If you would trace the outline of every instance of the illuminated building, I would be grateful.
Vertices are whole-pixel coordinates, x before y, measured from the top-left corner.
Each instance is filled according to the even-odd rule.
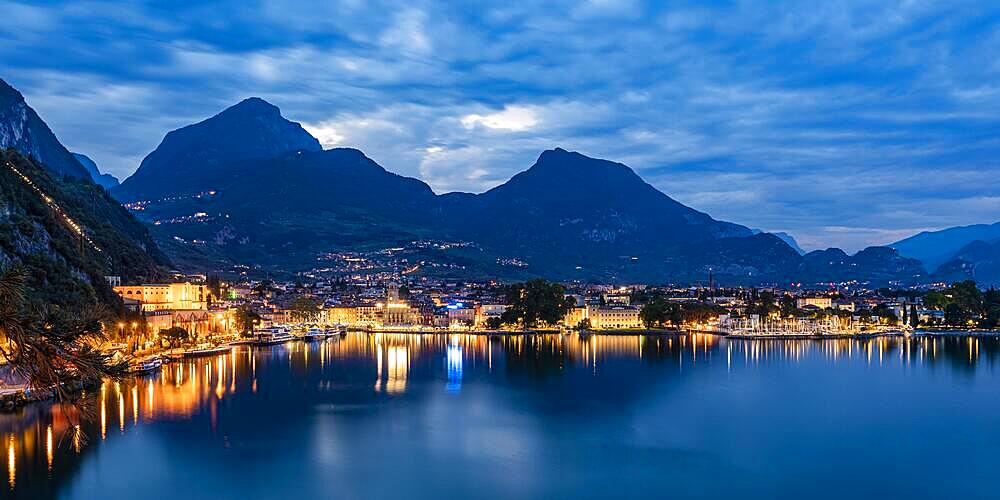
[[[114,291],[124,299],[140,301],[142,312],[162,310],[202,310],[207,309],[209,291],[205,285],[186,283],[148,284],[133,286],[114,286]]]
[[[580,322],[587,318],[587,307],[573,307],[568,310],[564,317],[564,324],[568,327],[575,327],[580,324]]]
[[[482,304],[477,309],[477,311],[475,323],[476,327],[484,327],[490,319],[499,319],[509,306],[504,304]]]
[[[355,307],[329,307],[323,310],[325,322],[328,324],[348,326],[356,325],[358,316]]]
[[[801,297],[795,300],[797,308],[802,309],[811,306],[823,309],[831,308],[833,304],[831,297]]]
[[[589,320],[590,328],[598,330],[603,329],[635,329],[643,327],[639,314],[639,308],[628,306],[609,306],[587,305],[589,306],[571,308],[564,317],[563,323],[569,327],[575,327],[584,319]]]

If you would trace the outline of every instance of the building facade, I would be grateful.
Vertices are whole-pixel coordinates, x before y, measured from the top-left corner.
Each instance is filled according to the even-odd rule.
[[[123,298],[138,301],[142,312],[164,310],[207,310],[209,299],[209,291],[205,285],[186,283],[171,283],[167,284],[148,284],[132,286],[114,286],[114,291]]]

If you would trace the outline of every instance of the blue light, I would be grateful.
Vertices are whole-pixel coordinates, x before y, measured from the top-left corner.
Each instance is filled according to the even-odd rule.
[[[446,386],[446,391],[450,393],[456,393],[460,391],[463,373],[463,358],[462,347],[457,345],[448,345],[446,353],[446,360],[448,379]]]

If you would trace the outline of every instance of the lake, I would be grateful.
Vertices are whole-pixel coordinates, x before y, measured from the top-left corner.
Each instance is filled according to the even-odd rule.
[[[7,485],[0,487],[0,498],[122,499],[127,498],[209,499],[304,498],[620,498],[643,497],[844,498],[849,497],[996,498],[1000,445],[1000,341],[995,337],[894,337],[863,340],[733,340],[707,335],[659,336],[543,336],[405,335],[353,333],[341,338],[263,348],[237,347],[226,355],[168,364],[152,375],[111,382],[85,396],[88,412],[79,423],[71,408],[38,404],[0,417]]]

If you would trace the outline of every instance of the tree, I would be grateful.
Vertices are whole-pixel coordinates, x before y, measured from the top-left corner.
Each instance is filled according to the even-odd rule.
[[[297,322],[310,322],[314,321],[319,317],[321,304],[317,299],[306,296],[298,296],[293,300],[289,306],[292,319]]]
[[[167,329],[161,329],[158,333],[160,339],[166,341],[170,347],[176,347],[188,338],[189,334],[187,330],[181,327],[175,326]]]
[[[511,285],[505,288],[505,302],[510,305],[501,316],[501,321],[505,324],[523,326],[527,328],[532,328],[540,324],[554,325],[563,319],[566,313],[575,303],[573,299],[564,295],[565,291],[564,286],[554,283],[550,283],[542,279],[536,279],[527,282]]]
[[[798,315],[802,312],[798,309],[796,300],[791,294],[783,294],[779,300],[779,306],[780,314],[784,317],[793,317]]]
[[[702,303],[690,303],[682,305],[680,309],[681,321],[676,323],[678,326],[683,323],[707,323],[721,314],[726,314],[726,309],[718,305]]]
[[[910,308],[910,327],[917,328],[919,324],[919,317],[917,309],[915,304],[912,304]]]
[[[9,365],[13,372],[25,378],[29,387],[37,390],[53,388],[61,401],[67,398],[66,383],[78,380],[89,382],[108,377],[114,378],[121,375],[125,367],[123,363],[112,363],[109,357],[92,346],[105,338],[100,322],[108,313],[99,306],[88,306],[76,311],[55,306],[33,303],[27,299],[27,274],[22,268],[9,268],[0,273],[0,362]]]
[[[252,310],[249,306],[244,304],[237,308],[234,315],[234,325],[241,337],[247,338],[251,336],[254,328],[261,318],[257,313]]]
[[[878,304],[872,311],[872,315],[877,316],[882,320],[890,324],[897,324],[899,320],[897,316],[892,309],[885,304]]]
[[[591,323],[589,318],[584,318],[579,321],[575,327],[576,330],[581,331],[591,330]]]
[[[775,305],[776,299],[775,295],[769,291],[758,292],[756,289],[751,292],[751,297],[746,308],[747,314],[756,314],[763,318],[769,316],[779,308]]]
[[[669,322],[678,327],[682,319],[678,306],[669,302],[662,297],[657,297],[642,306],[639,313],[640,319],[647,328],[664,328]]]
[[[923,302],[924,306],[930,309],[943,310],[951,301],[950,297],[944,292],[935,290],[927,293],[924,297]]]

